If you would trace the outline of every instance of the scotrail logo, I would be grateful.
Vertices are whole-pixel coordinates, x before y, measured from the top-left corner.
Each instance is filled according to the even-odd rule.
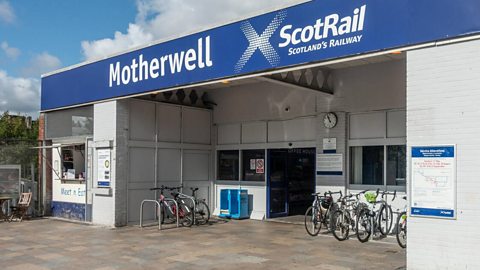
[[[244,67],[256,51],[259,50],[270,64],[273,68],[274,67],[278,66],[280,62],[280,57],[275,49],[270,42],[270,39],[275,32],[283,22],[287,16],[287,10],[283,10],[278,12],[274,19],[266,28],[261,35],[258,34],[249,21],[246,21],[241,24],[241,29],[249,42],[249,46],[243,54],[237,63],[235,67],[235,72],[238,73],[242,71]]]

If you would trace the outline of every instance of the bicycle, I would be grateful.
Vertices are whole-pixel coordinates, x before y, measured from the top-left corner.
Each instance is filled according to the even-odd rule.
[[[381,199],[382,205],[380,209],[379,220],[379,229],[382,235],[386,236],[390,233],[393,223],[393,212],[391,206],[388,202],[388,195],[393,195],[393,197],[392,201],[395,200],[396,196],[396,191],[393,192],[383,191],[381,193]]]
[[[332,228],[332,224],[328,224],[332,221],[331,215],[338,207],[334,201],[332,195],[335,194],[340,194],[340,197],[342,197],[342,192],[341,191],[337,192],[325,192],[323,196],[318,193],[314,193],[311,195],[315,197],[313,204],[307,210],[305,214],[305,218],[304,222],[307,233],[312,236],[317,236],[321,230],[322,224],[326,227],[328,232]]]
[[[371,236],[375,234],[378,230],[382,235],[387,235],[391,228],[392,218],[392,214],[391,207],[386,201],[386,195],[393,194],[385,191],[382,192],[382,198],[380,201],[376,201],[381,190],[377,190],[376,194],[367,192],[364,193],[365,198],[369,204],[360,211],[356,221],[356,236],[360,242],[367,242]],[[393,193],[394,197],[392,200],[394,200],[396,196],[396,191]],[[377,211],[376,209],[376,205],[381,205]],[[383,223],[386,227],[381,227]]]
[[[180,193],[173,191],[178,188],[172,188],[161,185],[163,186],[156,188],[152,188],[149,190],[160,190],[160,195],[158,200],[160,203],[161,207],[158,211],[157,215],[161,216],[161,223],[164,224],[166,219],[171,223],[177,221],[177,215],[178,217],[178,223],[186,227],[191,227],[193,224],[193,213],[182,198],[180,197]],[[173,199],[166,198],[164,194],[164,190],[172,190],[171,194],[173,197]],[[177,206],[178,208],[178,214],[177,211]]]
[[[346,240],[349,236],[350,228],[355,231],[356,229],[356,219],[361,209],[367,206],[360,202],[358,196],[360,195],[349,194],[339,199],[338,202],[340,204],[340,208],[333,213],[333,224],[332,231],[334,236],[337,240],[342,241]],[[352,197],[356,197],[356,199],[352,199]]]
[[[403,210],[403,211],[399,213],[397,218],[396,225],[396,238],[398,243],[402,248],[406,248],[407,242],[406,244],[407,236],[407,206],[406,204]],[[406,196],[401,197],[405,200],[407,200]]]
[[[198,188],[190,188],[192,192],[192,195],[190,195],[194,198],[195,204],[195,210],[194,208],[195,216],[195,223],[198,225],[203,225],[207,224],[210,218],[210,210],[204,199],[198,199],[196,196],[196,192],[200,189]]]

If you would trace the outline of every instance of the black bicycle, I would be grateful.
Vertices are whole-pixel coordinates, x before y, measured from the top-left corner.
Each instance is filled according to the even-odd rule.
[[[391,207],[386,200],[386,196],[390,194],[394,196],[392,202],[396,196],[396,191],[392,193],[384,191],[381,192],[382,194],[381,200],[377,200],[380,190],[375,193],[371,192],[365,192],[364,195],[368,203],[368,207],[363,207],[357,217],[356,224],[355,228],[357,237],[360,242],[367,242],[372,234],[374,234],[378,231],[385,236],[389,233],[392,225],[392,212]]]
[[[332,215],[338,208],[332,196],[334,194],[340,194],[340,197],[342,197],[342,192],[341,191],[337,192],[325,192],[322,196],[321,193],[316,193],[312,194],[315,198],[313,204],[307,210],[305,214],[305,218],[304,222],[307,233],[312,236],[317,236],[323,225],[329,231],[333,227],[331,223],[332,221]]]

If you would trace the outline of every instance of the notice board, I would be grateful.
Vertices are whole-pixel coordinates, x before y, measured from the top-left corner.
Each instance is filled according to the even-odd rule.
[[[411,150],[411,216],[417,216],[439,218],[456,219],[456,149],[455,145],[447,145],[445,146],[413,146]]]
[[[97,152],[97,186],[100,187],[110,187],[111,181],[111,163],[111,150],[109,149],[99,149]]]

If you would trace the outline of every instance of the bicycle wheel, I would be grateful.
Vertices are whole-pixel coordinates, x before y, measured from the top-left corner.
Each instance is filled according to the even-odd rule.
[[[393,222],[393,215],[391,207],[387,204],[383,204],[379,212],[378,219],[378,226],[381,234],[385,236],[390,232]]]
[[[333,223],[332,230],[334,236],[337,240],[342,241],[346,240],[348,238],[350,227],[350,216],[348,212],[344,210],[338,210],[333,213],[332,218]]]
[[[210,211],[208,206],[205,202],[201,201],[199,201],[198,203],[197,201],[195,212],[195,220],[198,225],[204,225],[208,223],[210,216]]]
[[[193,224],[193,213],[189,207],[186,204],[182,203],[180,204],[179,205],[179,223],[183,226],[187,227],[191,227]]]
[[[317,236],[320,231],[322,222],[321,221],[321,214],[319,210],[319,208],[311,206],[307,209],[307,210],[305,214],[305,219],[304,224],[305,222],[305,228],[308,234],[312,236]]]
[[[406,248],[407,228],[407,219],[406,212],[402,212],[398,215],[396,225],[397,226],[396,231],[396,238],[398,243],[402,248]]]
[[[367,209],[362,209],[358,215],[357,217],[356,226],[356,235],[359,241],[363,243],[368,241],[371,234],[372,222],[372,220],[369,214],[369,210]]]

